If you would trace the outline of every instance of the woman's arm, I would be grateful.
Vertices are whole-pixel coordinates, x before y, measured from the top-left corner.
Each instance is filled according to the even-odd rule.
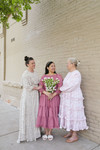
[[[35,90],[39,90],[43,87],[40,85],[37,87],[32,88]]]
[[[46,89],[44,87],[43,76],[40,80],[39,86],[34,88],[35,90],[39,90],[41,93],[42,95],[42,93],[46,95],[46,97],[47,95],[50,100],[51,96],[51,93],[50,93],[44,90]]]
[[[70,92],[74,90],[75,90],[75,89],[78,85],[79,83],[80,85],[81,79],[81,75],[79,73],[75,74],[74,77],[73,75],[71,80],[70,78],[70,82],[66,82],[60,89],[62,91]]]
[[[22,76],[22,84],[23,88],[25,88],[29,91],[30,91],[34,90],[34,86],[32,85],[31,84],[30,78],[28,76],[24,76],[23,78]]]
[[[61,87],[63,83],[63,79],[61,75],[58,76],[59,81],[58,86],[56,92],[54,92],[54,95],[57,95],[61,93],[60,88]]]
[[[51,99],[57,95],[59,95],[61,93],[60,89],[61,85],[62,87],[63,79],[61,75],[58,76],[59,82],[57,88],[57,90],[52,94],[50,99]]]

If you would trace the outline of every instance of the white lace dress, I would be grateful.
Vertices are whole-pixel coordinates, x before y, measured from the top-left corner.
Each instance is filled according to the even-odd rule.
[[[31,141],[35,140],[41,136],[40,130],[41,129],[36,127],[36,122],[38,110],[39,102],[39,95],[38,91],[34,90],[32,90],[34,86],[38,86],[39,80],[38,76],[36,72],[30,72],[27,70],[23,73],[22,78],[22,82],[23,90],[21,98],[20,106],[20,110],[19,127],[19,134],[18,138],[17,143],[20,143],[20,141]]]

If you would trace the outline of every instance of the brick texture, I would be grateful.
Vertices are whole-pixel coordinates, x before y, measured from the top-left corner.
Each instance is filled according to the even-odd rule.
[[[33,56],[36,62],[36,70],[41,76],[44,72],[44,68],[47,61],[51,60],[55,62],[56,66],[56,71],[64,76],[68,73],[66,66],[68,56],[69,57],[76,57],[80,60],[81,64],[78,68],[82,75],[82,89],[84,97],[85,112],[87,117],[87,122],[90,130],[80,132],[80,134],[100,144],[100,1],[98,0],[41,0],[40,4],[32,6],[32,10],[28,12],[28,24],[23,27],[21,22],[19,23],[13,22],[10,16],[9,20],[10,24],[10,28],[7,32],[7,55],[6,62],[7,60],[6,69],[6,80],[11,81],[20,82],[21,75],[25,68],[23,59],[25,55],[29,56]],[[22,91],[15,88],[3,87],[3,91],[8,91],[3,94],[6,98],[10,96],[11,100],[11,96],[15,97],[15,102],[18,106],[19,100],[19,96],[17,96],[18,92],[20,96],[20,92]],[[15,41],[11,42],[11,38],[15,38]]]

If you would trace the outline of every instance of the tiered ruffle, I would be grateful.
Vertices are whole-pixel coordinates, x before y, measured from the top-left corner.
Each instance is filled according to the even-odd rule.
[[[59,113],[60,124],[60,128],[63,128],[67,130],[67,131],[74,130],[72,131],[77,131],[81,130],[88,129],[87,123],[86,122],[86,118],[84,113],[83,98],[84,97],[81,97],[77,99],[73,97],[71,97],[71,94],[68,94],[65,93],[61,94],[60,112]]]
[[[38,114],[36,126],[39,127],[47,128],[51,129],[55,128],[59,128],[59,116],[58,118],[59,110],[59,96],[55,96],[52,100],[48,100],[47,96],[45,96],[44,100],[42,96],[40,99],[40,102]]]

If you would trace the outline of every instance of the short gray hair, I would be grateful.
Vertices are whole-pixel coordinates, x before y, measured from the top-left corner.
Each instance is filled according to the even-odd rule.
[[[69,57],[71,58],[68,58],[68,61],[72,62],[70,63],[72,64],[76,65],[74,66],[76,67],[80,65],[80,61],[73,57]]]

